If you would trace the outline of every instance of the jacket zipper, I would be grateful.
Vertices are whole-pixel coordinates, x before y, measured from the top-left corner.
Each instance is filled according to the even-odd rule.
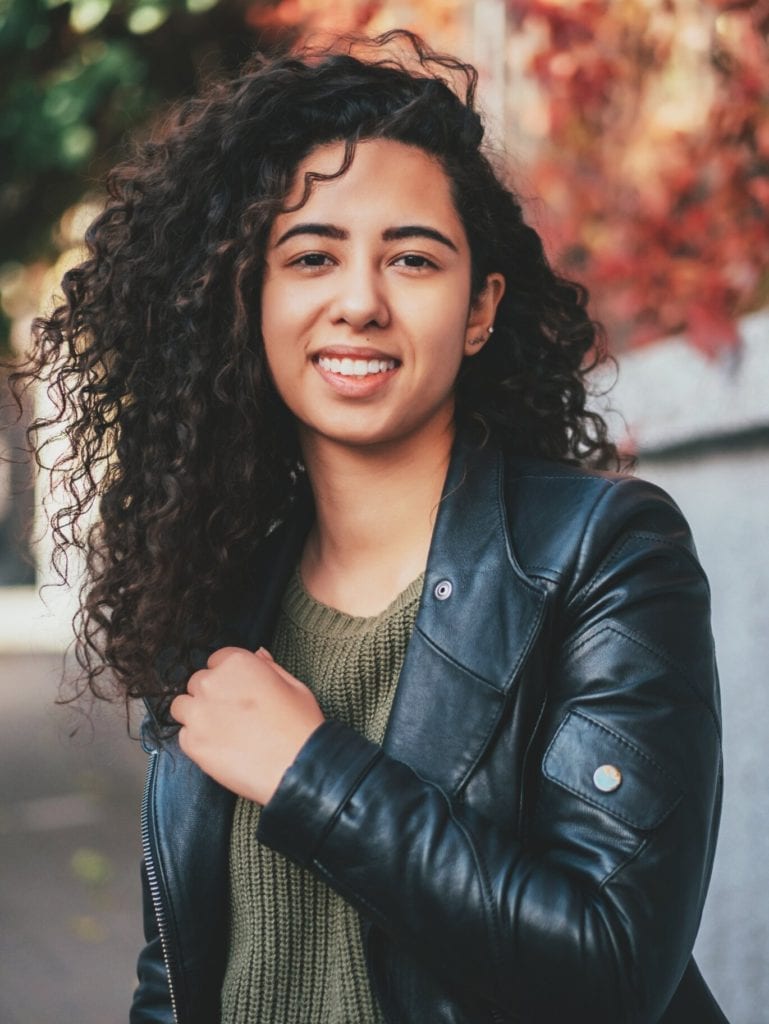
[[[150,792],[154,782],[157,750],[149,752],[141,814],[141,839],[145,868],[160,938],[163,957],[165,965],[174,1024],[179,1024],[177,1005],[173,984],[168,938],[168,932],[157,874],[153,860],[150,840],[149,817]]]

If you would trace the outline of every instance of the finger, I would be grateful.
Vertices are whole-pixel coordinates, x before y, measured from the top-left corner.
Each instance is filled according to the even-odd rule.
[[[186,689],[188,694],[194,696],[198,695],[201,689],[205,677],[208,673],[208,669],[200,669],[193,673],[189,678]]]
[[[281,677],[284,681],[293,685],[304,685],[286,669],[275,661],[270,656],[269,661],[269,667]]]
[[[244,648],[233,646],[226,646],[216,650],[208,657],[207,664],[207,668],[215,668],[229,657],[236,653],[242,653]]]
[[[194,698],[187,694],[182,694],[176,696],[169,706],[169,711],[173,719],[183,725],[186,722],[191,703]]]
[[[260,647],[253,653],[265,662],[285,681],[292,684],[304,685],[289,672],[276,662],[268,650],[264,647]]]
[[[178,741],[180,749],[188,756],[192,756],[189,748],[189,729],[185,726],[181,726],[178,733]]]

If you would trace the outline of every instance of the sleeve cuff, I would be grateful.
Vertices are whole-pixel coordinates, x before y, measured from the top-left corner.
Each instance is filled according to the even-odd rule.
[[[382,754],[381,748],[350,727],[336,720],[328,719],[315,730],[303,745],[294,761],[285,772],[276,791],[262,810],[256,834],[258,840],[303,865],[310,864],[336,818],[362,779]]]

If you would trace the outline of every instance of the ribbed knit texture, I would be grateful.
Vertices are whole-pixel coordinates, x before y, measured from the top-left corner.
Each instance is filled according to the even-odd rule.
[[[228,965],[222,992],[222,1024],[383,1024],[384,1019],[371,991],[362,948],[359,914],[321,880],[255,839],[261,807],[249,801],[238,798],[234,815],[230,852],[230,939]],[[355,618],[314,600],[304,589],[298,570],[286,589],[271,650],[273,658],[312,690],[325,716],[345,722],[374,742],[382,742],[406,649],[413,627],[425,576],[416,578],[381,615]]]

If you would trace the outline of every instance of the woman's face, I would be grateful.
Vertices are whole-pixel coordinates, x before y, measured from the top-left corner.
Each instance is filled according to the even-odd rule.
[[[505,283],[500,275],[491,275],[481,298],[470,308],[470,253],[466,235],[452,199],[449,180],[437,160],[421,150],[388,139],[359,142],[350,168],[339,179],[315,182],[309,200],[298,210],[277,216],[269,237],[261,302],[262,330],[267,359],[277,390],[297,420],[303,444],[322,439],[347,446],[383,445],[419,434],[444,438],[453,425],[453,387],[463,355],[474,355],[483,345],[470,342],[486,336]],[[343,163],[343,142],[319,146],[300,165],[286,206],[301,198],[305,171],[332,173]]]

